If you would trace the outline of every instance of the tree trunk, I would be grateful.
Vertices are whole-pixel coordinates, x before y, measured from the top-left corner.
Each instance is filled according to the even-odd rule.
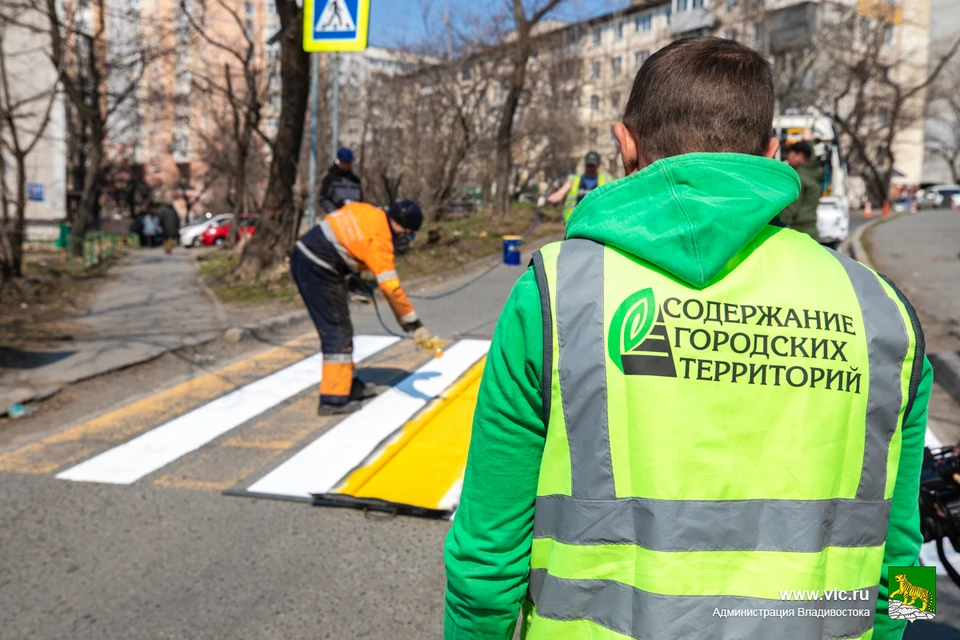
[[[94,133],[91,142],[91,152],[88,158],[88,165],[85,169],[85,174],[83,188],[77,211],[70,235],[70,255],[75,256],[81,255],[82,243],[86,233],[92,227],[96,214],[96,208],[100,196],[102,172],[101,170],[103,137]]]
[[[241,278],[251,277],[280,263],[287,257],[295,241],[298,216],[293,189],[296,180],[310,85],[309,56],[302,48],[302,11],[297,6],[295,0],[276,0],[277,11],[280,17],[283,34],[281,41],[281,56],[282,104],[278,131],[274,144],[267,187],[264,198],[263,211],[256,234],[245,246],[236,273]]]
[[[496,146],[495,177],[496,191],[494,199],[494,215],[498,217],[505,217],[509,211],[510,201],[510,175],[512,167],[512,138],[514,119],[525,82],[526,68],[529,55],[529,51],[525,45],[520,45],[518,49],[513,71],[511,75],[509,87],[497,133]],[[518,37],[526,38],[527,34],[518,34]]]

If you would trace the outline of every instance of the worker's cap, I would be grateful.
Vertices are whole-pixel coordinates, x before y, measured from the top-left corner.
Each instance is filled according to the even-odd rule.
[[[340,162],[351,163],[354,161],[354,156],[352,151],[348,148],[340,148],[337,153],[337,158]]]
[[[807,158],[813,157],[813,148],[809,142],[801,140],[789,145],[786,149],[787,152],[795,152],[800,153]]]
[[[386,214],[401,226],[408,230],[416,232],[421,228],[424,216],[422,211],[416,202],[409,200],[405,200],[391,204]]]
[[[592,151],[586,155],[585,163],[586,165],[599,166],[601,162],[601,159],[599,153]]]

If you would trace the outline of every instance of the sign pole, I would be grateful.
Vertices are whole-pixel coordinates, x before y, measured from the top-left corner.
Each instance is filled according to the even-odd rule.
[[[309,176],[309,196],[306,214],[308,230],[314,227],[316,218],[317,192],[316,188],[317,174],[319,98],[319,54],[313,53],[311,57],[311,81],[310,104],[310,120],[311,124],[310,137]]]
[[[339,76],[340,68],[340,54],[335,52],[333,63],[333,76],[332,119],[332,157],[336,157],[339,144],[339,93],[340,80]]]

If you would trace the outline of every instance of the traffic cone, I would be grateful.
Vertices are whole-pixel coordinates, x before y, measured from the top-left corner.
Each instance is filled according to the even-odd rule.
[[[890,212],[890,205],[889,200],[884,199],[882,207],[882,216],[885,217],[889,216]]]
[[[864,214],[863,214],[865,218],[871,218],[873,214],[872,211],[872,203],[868,199],[865,203]]]

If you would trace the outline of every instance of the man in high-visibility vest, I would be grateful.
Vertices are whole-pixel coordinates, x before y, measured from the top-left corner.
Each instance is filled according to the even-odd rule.
[[[592,190],[608,183],[612,180],[609,175],[599,170],[601,160],[598,152],[592,151],[585,156],[585,169],[583,174],[570,175],[565,183],[559,189],[549,196],[541,196],[537,204],[541,208],[547,204],[558,204],[563,202],[563,218],[566,223],[574,209]]]
[[[605,640],[900,638],[906,623],[887,616],[888,567],[916,565],[922,540],[917,504],[932,372],[924,356],[923,335],[912,307],[894,286],[872,270],[779,223],[777,214],[800,193],[796,171],[773,159],[779,143],[770,137],[775,101],[771,68],[762,55],[733,41],[701,37],[674,42],[650,57],[638,71],[622,121],[615,126],[626,177],[593,192],[572,217],[564,241],[541,248],[505,303],[491,346],[478,397],[461,501],[446,544],[446,639],[511,638],[521,606],[526,639]]]
[[[291,273],[320,336],[323,362],[320,390],[319,415],[350,413],[359,408],[363,400],[373,395],[372,391],[353,375],[353,331],[348,304],[349,286],[347,280],[351,275],[371,271],[402,328],[411,333],[420,346],[432,350],[440,347],[440,341],[425,329],[401,286],[395,267],[395,245],[406,245],[423,223],[423,213],[414,201],[394,203],[386,212],[370,204],[351,203],[328,215],[315,227],[299,239],[290,259]]]

